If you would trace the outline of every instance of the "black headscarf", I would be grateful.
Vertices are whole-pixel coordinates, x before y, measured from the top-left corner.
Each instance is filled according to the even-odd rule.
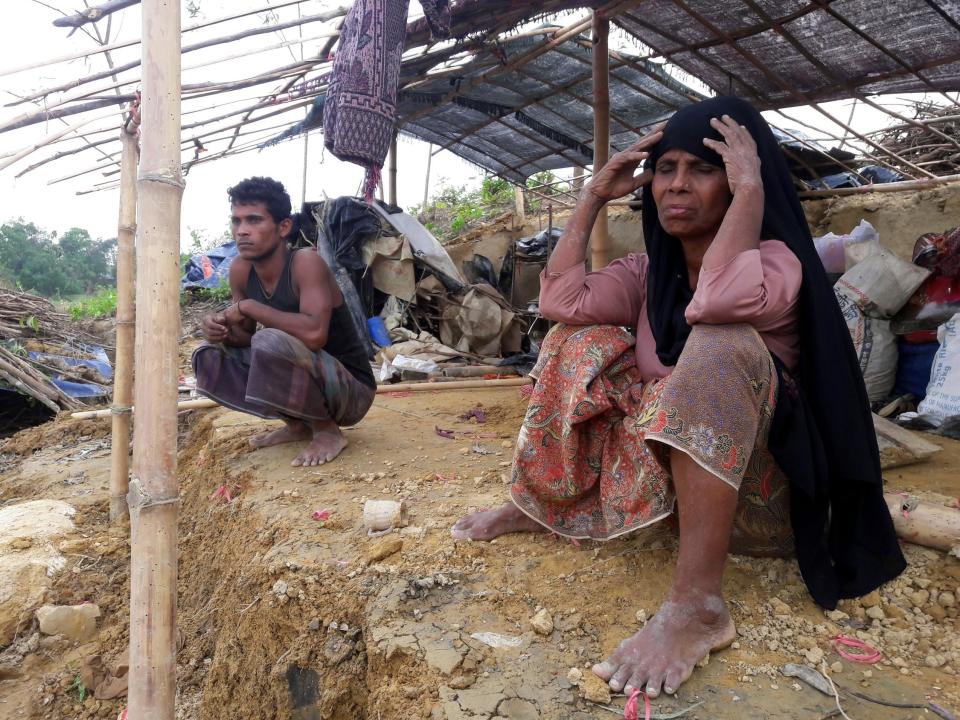
[[[834,294],[814,245],[784,158],[768,124],[752,105],[736,97],[719,97],[685,107],[672,116],[647,162],[651,169],[666,151],[679,148],[721,168],[722,158],[703,144],[703,138],[723,139],[709,124],[710,119],[727,114],[748,130],[758,146],[765,202],[761,238],[782,240],[802,263],[803,279],[799,296],[800,361],[795,378],[787,373],[780,359],[773,357],[781,380],[768,448],[790,480],[791,516],[799,567],[813,599],[822,606],[833,609],[839,599],[864,595],[903,571],[905,564],[884,499],[877,443],[859,363]],[[680,241],[663,230],[649,184],[643,190],[643,224],[649,263],[647,308],[658,356],[665,365],[675,365],[691,329],[683,315],[692,295]]]

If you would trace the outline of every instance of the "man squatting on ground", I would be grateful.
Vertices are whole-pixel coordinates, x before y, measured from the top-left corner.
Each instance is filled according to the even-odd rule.
[[[348,445],[340,427],[356,424],[368,412],[375,395],[376,381],[340,290],[328,265],[311,249],[292,250],[287,244],[294,227],[289,196],[281,183],[266,177],[251,177],[229,189],[232,231],[239,255],[230,266],[229,279],[233,303],[224,310],[203,317],[202,332],[206,342],[194,352],[192,361],[199,392],[227,407],[267,419],[283,419],[284,427],[255,435],[250,442],[256,448],[309,439],[309,445],[291,462],[295,466],[316,466],[332,460]]]

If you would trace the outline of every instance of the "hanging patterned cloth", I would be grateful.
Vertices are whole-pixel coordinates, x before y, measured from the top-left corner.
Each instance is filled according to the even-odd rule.
[[[370,201],[380,180],[381,170],[393,136],[396,111],[396,97],[400,65],[406,34],[406,22],[409,0],[357,0],[345,18],[324,108],[324,134],[326,148],[339,159],[366,167],[364,197]],[[434,38],[448,37],[450,24],[449,0],[419,0]]]

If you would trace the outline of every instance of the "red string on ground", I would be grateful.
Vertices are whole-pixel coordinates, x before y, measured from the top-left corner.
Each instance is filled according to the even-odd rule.
[[[648,695],[640,690],[634,689],[627,701],[624,708],[624,720],[639,720],[638,709],[638,698],[642,695],[644,703],[644,720],[650,720],[651,716],[651,704]]]
[[[849,661],[869,664],[873,664],[881,660],[882,656],[880,651],[868,644],[856,638],[842,635],[838,635],[831,639],[837,652],[843,658]],[[848,647],[863,651],[863,653],[851,653],[843,648]]]

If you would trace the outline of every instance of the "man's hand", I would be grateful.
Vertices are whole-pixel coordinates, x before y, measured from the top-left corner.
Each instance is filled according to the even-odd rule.
[[[662,137],[662,123],[627,149],[613,155],[587,184],[583,190],[605,202],[623,197],[651,181],[653,174],[651,170],[645,170],[639,175],[633,175],[641,163],[648,157],[650,148],[657,144]]]
[[[219,343],[223,342],[227,339],[229,326],[223,313],[215,313],[204,316],[201,322],[201,329],[204,339],[212,343]]]
[[[222,313],[226,326],[239,326],[246,320],[246,316],[241,311],[240,304],[241,300],[228,306]]]

